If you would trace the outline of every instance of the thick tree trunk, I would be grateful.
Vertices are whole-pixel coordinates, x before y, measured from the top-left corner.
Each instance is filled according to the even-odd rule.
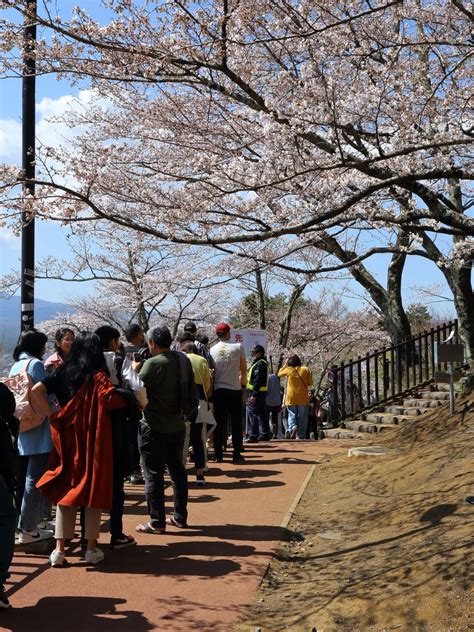
[[[458,320],[459,334],[465,346],[467,359],[471,367],[474,360],[474,296],[471,281],[471,277],[472,263],[460,270],[450,271],[446,277],[454,297],[454,302]]]
[[[385,328],[390,337],[392,344],[397,344],[411,337],[411,328],[403,306],[401,292],[401,285],[403,269],[406,258],[406,254],[394,253],[389,267],[387,288],[386,290],[361,263],[347,268],[356,281],[369,293],[382,319]],[[317,247],[336,256],[342,263],[348,263],[356,257],[356,253],[343,249],[334,237],[328,237],[322,242],[317,244]],[[397,245],[403,246],[407,239],[405,234],[401,232],[397,241]]]
[[[403,306],[402,295],[401,291],[403,270],[407,255],[403,252],[401,253],[394,253],[388,268],[387,281],[387,288],[385,301],[386,306],[383,314],[385,326],[389,334],[392,344],[398,344],[412,337],[411,326]],[[402,247],[408,245],[409,239],[408,235],[400,230],[397,241],[397,246]]]

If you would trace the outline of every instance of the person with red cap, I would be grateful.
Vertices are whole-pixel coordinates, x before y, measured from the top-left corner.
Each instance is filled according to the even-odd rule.
[[[214,433],[214,445],[216,461],[222,462],[226,436],[227,416],[230,416],[231,421],[233,452],[233,463],[243,463],[242,451],[243,445],[242,420],[242,390],[246,384],[246,374],[247,370],[244,350],[241,343],[230,343],[230,326],[226,323],[219,323],[216,327],[216,334],[219,340],[216,344],[211,347],[211,354],[215,364],[215,375],[213,399],[214,403],[214,415],[217,423]]]

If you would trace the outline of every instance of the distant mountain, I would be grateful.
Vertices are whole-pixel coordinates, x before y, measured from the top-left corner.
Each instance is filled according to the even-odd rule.
[[[0,295],[0,348],[3,353],[11,353],[15,345],[19,335],[20,329],[20,320],[21,300],[19,296],[7,297]],[[35,323],[39,323],[43,321],[52,319],[58,313],[75,311],[68,304],[57,302],[50,302],[39,298],[35,298]]]

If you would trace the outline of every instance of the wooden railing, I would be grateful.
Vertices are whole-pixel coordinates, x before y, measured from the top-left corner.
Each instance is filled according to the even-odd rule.
[[[459,343],[458,330],[458,321],[454,320],[421,333],[402,343],[381,349],[331,367],[328,371],[328,391],[327,395],[329,419],[333,424],[342,419],[350,417],[363,410],[394,399],[424,383],[433,379],[436,371],[446,370],[447,366],[439,362],[436,356],[437,344],[442,343],[451,336],[449,343]]]

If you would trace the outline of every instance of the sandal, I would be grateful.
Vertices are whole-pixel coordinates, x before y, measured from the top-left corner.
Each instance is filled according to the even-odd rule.
[[[135,530],[140,533],[153,534],[164,534],[166,530],[166,527],[158,527],[156,528],[151,525],[151,523],[147,522],[148,523],[143,523],[136,526]]]
[[[120,549],[135,545],[137,541],[133,537],[122,533],[119,537],[112,537],[110,541],[110,549]]]

